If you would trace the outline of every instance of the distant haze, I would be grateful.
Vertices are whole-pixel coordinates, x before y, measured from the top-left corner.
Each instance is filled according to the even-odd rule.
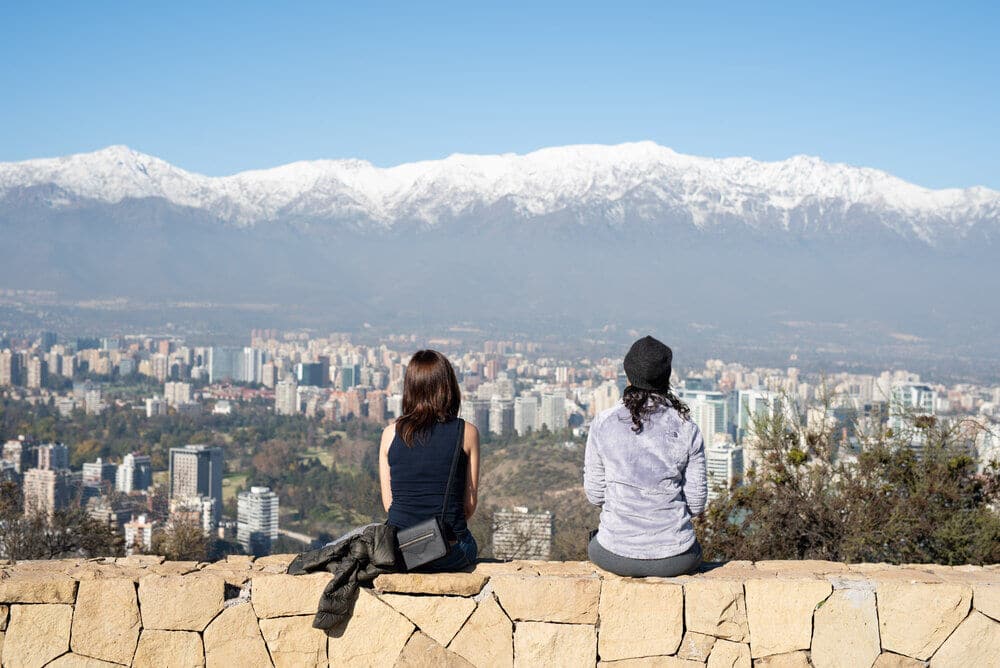
[[[46,289],[77,298],[124,296],[137,299],[268,302],[327,315],[330,321],[420,322],[468,320],[498,323],[553,322],[655,327],[695,335],[765,340],[801,321],[866,327],[856,335],[868,345],[896,344],[910,336],[947,346],[996,352],[1000,322],[1000,193],[983,188],[927,190],[876,170],[829,163],[802,156],[771,164],[740,157],[720,160],[682,155],[650,142],[612,146],[566,146],[523,155],[457,156],[381,169],[361,160],[315,161],[215,178],[196,175],[121,146],[64,158],[0,164],[0,225],[8,252],[0,267],[0,287]]]

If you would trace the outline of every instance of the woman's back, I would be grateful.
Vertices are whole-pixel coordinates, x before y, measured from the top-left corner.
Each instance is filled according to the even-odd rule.
[[[690,516],[701,512],[705,503],[705,470],[702,440],[698,427],[691,420],[684,420],[674,408],[665,406],[651,414],[638,435],[633,431],[630,411],[623,403],[602,413],[592,423],[588,440],[585,473],[585,489],[591,501],[602,505],[598,540],[604,547],[621,556],[638,559],[654,559],[668,557],[684,552],[696,542]]]
[[[405,529],[440,513],[453,457],[455,453],[461,420],[453,419],[446,422],[434,423],[426,436],[415,438],[412,446],[407,446],[399,434],[395,435],[389,448],[388,457],[392,502],[388,512],[388,524]],[[461,449],[443,522],[456,533],[463,531],[467,528],[463,506],[463,497],[466,487],[467,454]]]

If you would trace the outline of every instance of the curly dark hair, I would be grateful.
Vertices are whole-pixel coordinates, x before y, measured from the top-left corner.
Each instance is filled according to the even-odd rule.
[[[648,420],[651,415],[667,407],[672,407],[678,412],[683,420],[690,420],[690,408],[669,389],[662,393],[638,388],[630,385],[623,391],[623,402],[630,412],[633,425],[630,429],[637,434],[642,433],[644,426],[644,422]]]

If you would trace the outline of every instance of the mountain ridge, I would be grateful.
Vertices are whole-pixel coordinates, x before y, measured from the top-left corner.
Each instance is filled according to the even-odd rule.
[[[978,227],[992,240],[1000,227],[1000,193],[980,186],[935,190],[923,188],[876,169],[833,163],[802,155],[771,163],[745,158],[706,158],[682,154],[649,141],[614,145],[575,145],[545,148],[525,154],[459,155],[382,168],[360,159],[302,161],[220,177],[203,176],[121,145],[63,157],[0,164],[0,208],[16,203],[25,193],[45,192],[29,205],[63,212],[81,206],[113,206],[129,200],[151,199],[202,212],[225,224],[246,228],[284,222],[324,225],[349,223],[359,230],[387,230],[408,223],[431,228],[471,222],[485,212],[499,211],[498,217],[527,222],[557,217],[585,226],[677,223],[705,231],[738,224],[762,233],[813,235],[818,228],[839,235],[878,228],[932,247],[962,242]]]

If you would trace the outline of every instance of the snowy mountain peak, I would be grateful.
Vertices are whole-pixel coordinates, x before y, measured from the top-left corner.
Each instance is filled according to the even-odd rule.
[[[779,162],[763,162],[744,157],[717,159],[684,155],[650,141],[612,145],[575,145],[545,148],[525,154],[476,155],[455,153],[445,158],[381,168],[359,159],[305,161],[223,177],[210,177],[182,170],[160,159],[118,144],[90,153],[12,163],[0,163],[0,209],[20,193],[39,187],[56,188],[61,196],[50,200],[49,207],[66,209],[85,204],[116,204],[126,200],[155,199],[202,211],[225,223],[247,226],[280,222],[349,223],[383,229],[408,221],[435,227],[481,216],[490,211],[515,221],[559,217],[586,225],[679,222],[705,229],[738,223],[757,230],[848,230],[858,226],[880,225],[898,234],[934,244],[941,238],[963,236],[975,226],[1000,227],[1000,193],[986,188],[931,190],[911,184],[879,170],[826,162],[803,154]]]

